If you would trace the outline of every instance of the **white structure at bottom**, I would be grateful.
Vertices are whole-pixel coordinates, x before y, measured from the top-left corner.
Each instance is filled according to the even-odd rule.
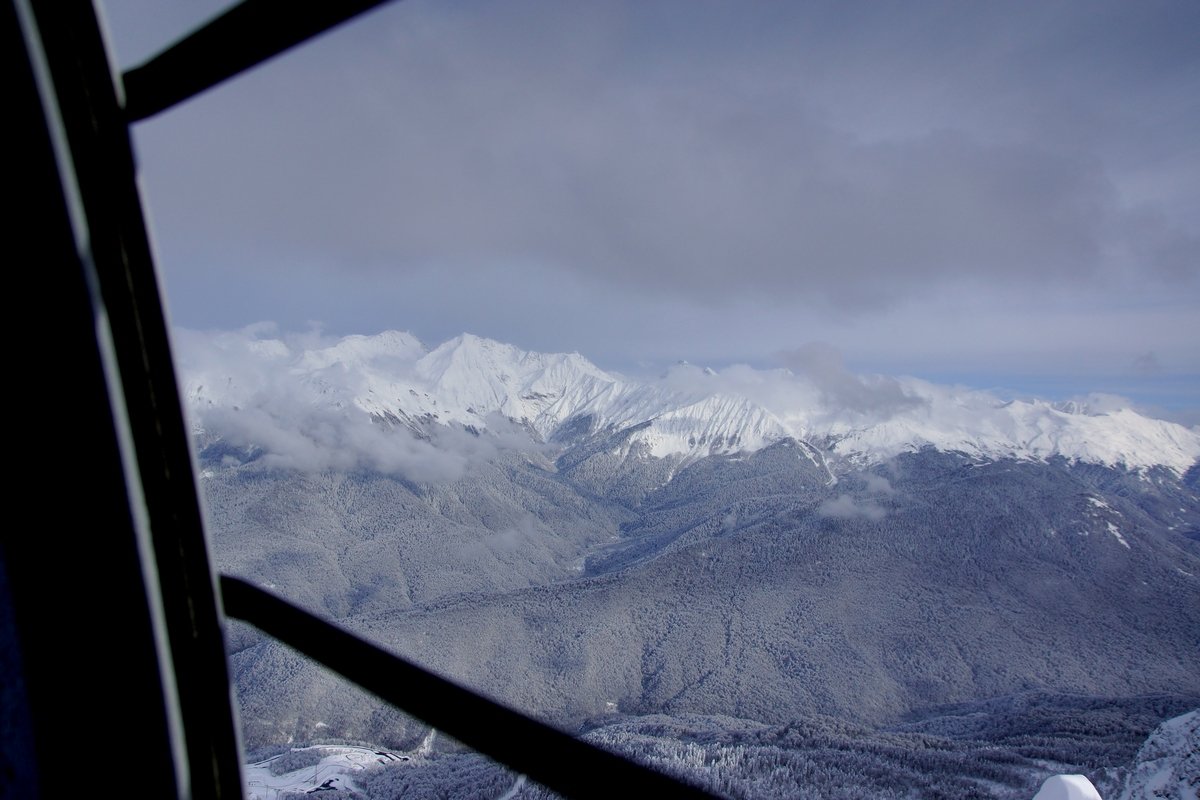
[[[1102,800],[1101,796],[1087,777],[1077,774],[1054,775],[1045,781],[1033,800]]]

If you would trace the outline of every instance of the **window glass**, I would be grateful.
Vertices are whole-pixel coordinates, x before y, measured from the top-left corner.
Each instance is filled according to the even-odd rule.
[[[538,716],[736,796],[836,796],[843,786],[874,796],[1030,796],[1054,773],[1084,773],[1106,796],[1137,770],[1138,750],[1158,724],[1200,706],[1200,573],[1198,277],[1195,9],[1118,4],[1002,7],[823,3],[402,3],[374,12],[135,128],[218,571],[244,577],[420,663]],[[343,740],[411,753],[428,731],[348,690],[280,645],[234,625],[228,635],[249,756]],[[105,7],[121,64],[131,67],[221,8],[110,1]],[[500,771],[446,758],[446,776],[487,772],[487,797],[533,791]]]

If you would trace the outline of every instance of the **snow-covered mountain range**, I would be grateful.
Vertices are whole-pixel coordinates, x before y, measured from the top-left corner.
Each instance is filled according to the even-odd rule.
[[[600,369],[579,354],[544,354],[464,333],[429,350],[413,335],[396,331],[331,340],[312,335],[277,337],[258,328],[232,333],[178,332],[186,401],[197,429],[269,450],[331,446],[355,449],[382,429],[366,423],[385,420],[408,427],[424,438],[440,426],[512,436],[515,424],[541,443],[618,435],[622,446],[645,456],[696,459],[709,455],[752,452],[788,437],[807,442],[832,457],[861,466],[928,446],[984,459],[1008,457],[1041,460],[1053,457],[1138,470],[1161,465],[1180,475],[1200,459],[1200,431],[1148,417],[1103,397],[1099,403],[1004,400],[988,392],[933,384],[919,379],[856,375],[837,365],[805,371],[757,369],[739,365],[716,371],[681,363],[654,380],[636,380]],[[387,467],[387,457],[370,462]]]

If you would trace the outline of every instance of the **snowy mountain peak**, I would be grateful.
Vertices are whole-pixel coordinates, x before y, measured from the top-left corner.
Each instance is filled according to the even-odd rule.
[[[753,451],[787,438],[818,443],[832,456],[868,464],[924,447],[963,452],[979,458],[1066,459],[1136,469],[1164,466],[1181,475],[1200,458],[1200,432],[1140,415],[1114,398],[1096,396],[1067,404],[1001,399],[990,393],[937,385],[915,379],[822,372],[811,375],[734,365],[719,371],[679,363],[655,380],[633,381],[605,372],[577,353],[540,353],[466,333],[429,350],[412,334],[395,331],[320,341],[305,336],[270,338],[252,330],[239,333],[205,334],[179,333],[186,397],[198,427],[209,427],[209,412],[236,408],[268,417],[295,415],[305,406],[350,410],[422,431],[428,425],[461,425],[476,430],[494,427],[496,415],[517,422],[545,442],[570,423],[573,436],[622,434],[628,443],[642,442],[639,451],[655,457],[682,456],[688,460],[712,454]],[[283,422],[272,435],[286,440]]]
[[[457,382],[467,385],[494,378],[518,382],[534,380],[553,372],[559,380],[571,380],[588,376],[601,380],[613,380],[610,376],[578,354],[546,354],[522,350],[512,345],[469,334],[463,334],[440,345],[422,358],[419,367],[421,373],[428,379],[439,382]]]
[[[1121,411],[1130,409],[1128,401],[1118,396],[1101,393],[1093,393],[1086,396],[1047,405],[1062,413],[1093,416]]]
[[[619,389],[620,382],[577,354],[547,354],[525,351],[511,345],[464,333],[439,346],[415,363],[414,370],[429,395],[437,398],[445,414],[456,421],[477,423],[489,414],[496,413],[531,426],[542,436],[549,436],[558,425],[585,407],[593,397]]]
[[[421,341],[408,332],[394,331],[386,331],[372,336],[360,335],[346,336],[332,345],[304,350],[300,360],[300,366],[315,369],[325,368],[337,364],[362,366],[390,359],[405,362],[425,356],[427,349]]]

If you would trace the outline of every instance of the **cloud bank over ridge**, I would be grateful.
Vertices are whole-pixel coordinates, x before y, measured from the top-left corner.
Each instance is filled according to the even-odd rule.
[[[136,129],[137,146],[176,319],[189,326],[235,328],[257,319],[277,319],[293,330],[315,319],[342,333],[404,324],[435,342],[469,329],[540,351],[575,349],[625,369],[638,360],[767,363],[773,353],[806,341],[834,341],[862,372],[1060,377],[1076,392],[1098,388],[1127,395],[1153,385],[1170,405],[1199,405],[1195,310],[1200,301],[1200,154],[1195,137],[1200,58],[1188,34],[1200,26],[1200,9],[1191,3],[1031,2],[1002,7],[928,0],[895,8],[875,3],[455,3],[412,1],[389,7]],[[150,54],[203,17],[205,7],[109,0],[110,23],[126,65]]]
[[[262,325],[233,332],[176,332],[186,400],[195,429],[208,439],[253,452],[261,466],[309,471],[372,471],[396,474],[421,482],[452,480],[503,450],[556,452],[547,442],[568,422],[578,434],[604,437],[625,431],[616,449],[629,453],[632,441],[644,444],[644,455],[681,457],[685,463],[712,454],[736,454],[790,438],[814,443],[832,457],[870,464],[925,445],[984,457],[1048,458],[1058,456],[1137,469],[1161,464],[1181,473],[1200,457],[1200,432],[1138,414],[1119,398],[1104,395],[1066,405],[1003,399],[987,392],[907,378],[856,375],[845,368],[829,345],[814,344],[789,352],[795,369],[763,370],[740,364],[716,371],[681,363],[653,380],[636,380],[601,370],[577,354],[540,354],[465,334],[429,350],[412,335],[393,331],[372,336],[326,337],[318,333],[284,334]],[[864,505],[835,501],[825,510],[830,516],[877,515],[882,507],[873,499]],[[865,486],[872,499],[886,497],[891,489],[886,479],[872,475]]]

